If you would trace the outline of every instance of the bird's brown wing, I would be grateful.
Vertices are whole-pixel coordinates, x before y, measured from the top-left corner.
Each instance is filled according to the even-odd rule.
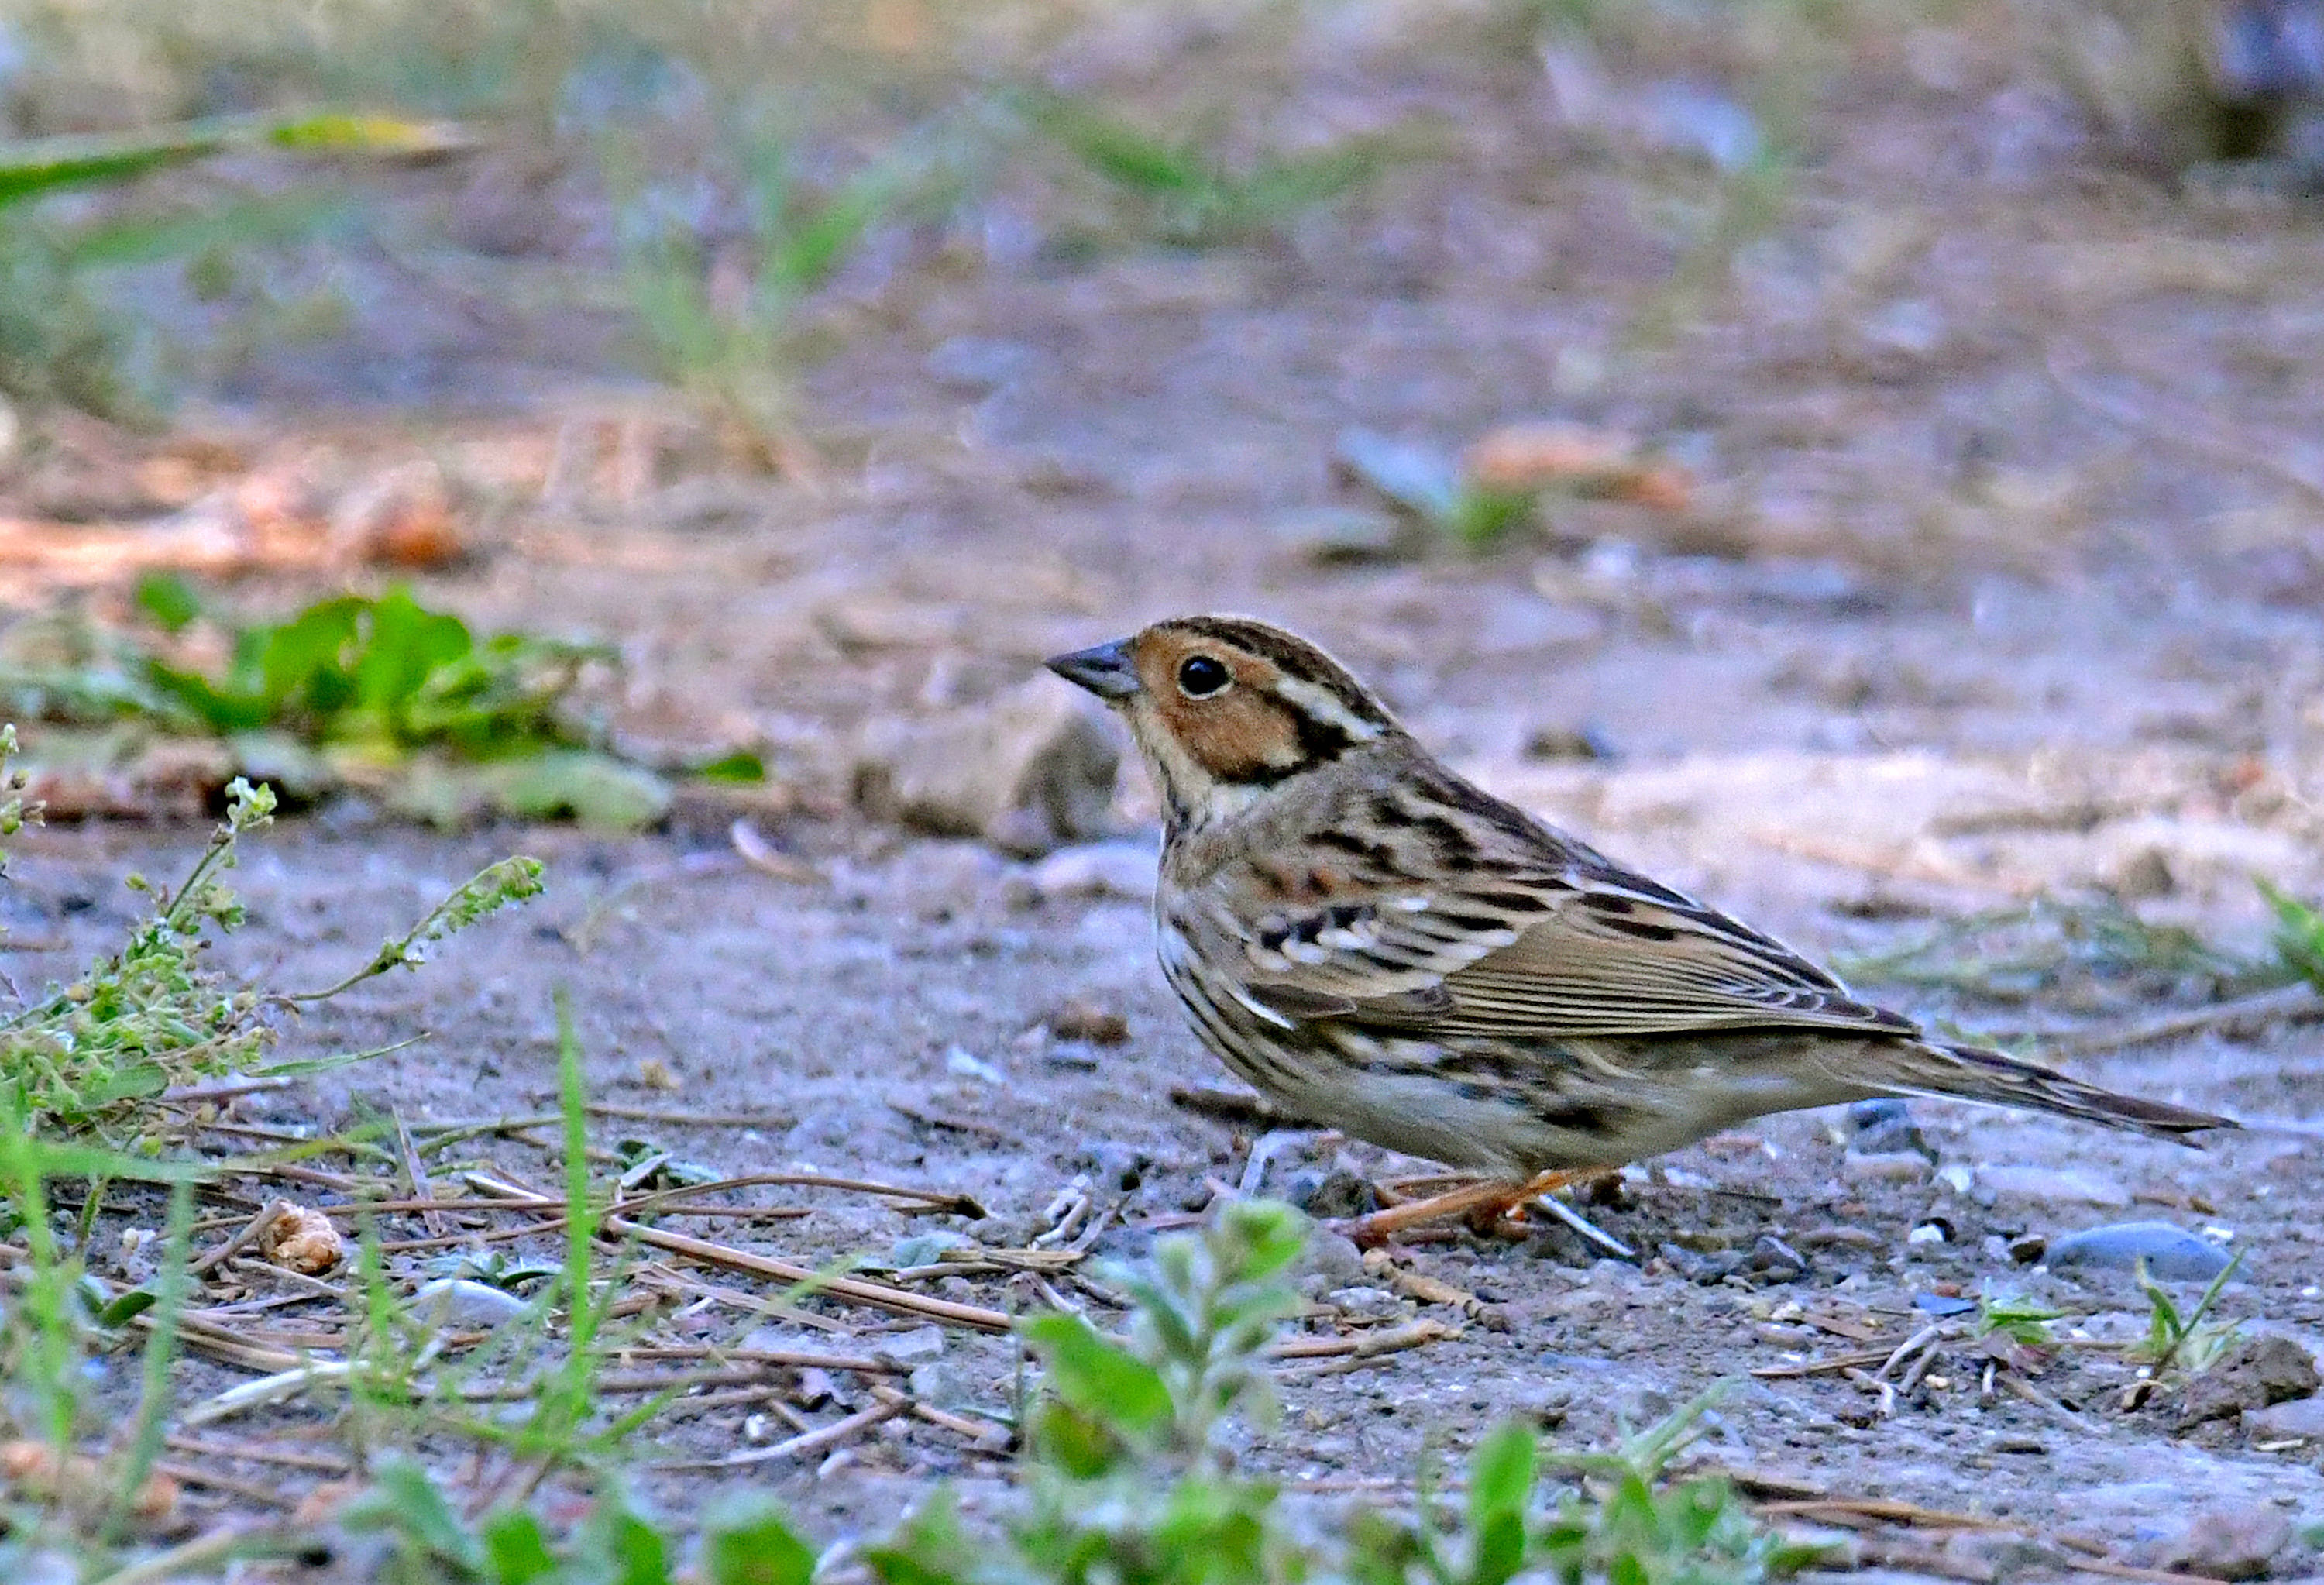
[[[1773,939],[1575,844],[1539,852],[1557,867],[1501,865],[1432,883],[1365,884],[1343,880],[1326,904],[1257,906],[1239,888],[1210,887],[1184,926],[1210,937],[1209,951],[1239,948],[1246,967],[1240,981],[1250,998],[1289,1019],[1347,1018],[1370,1025],[1488,1037],[1547,1038],[1662,1035],[1721,1029],[1800,1027],[1915,1035],[1912,1021],[1855,1000],[1839,981]]]

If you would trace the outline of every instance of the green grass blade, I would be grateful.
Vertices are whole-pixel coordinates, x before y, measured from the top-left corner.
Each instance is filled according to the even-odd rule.
[[[272,147],[306,152],[357,153],[406,158],[450,152],[466,145],[467,136],[457,126],[392,117],[330,112],[182,123],[106,136],[58,136],[0,145],[0,207],[66,188],[117,183],[178,163],[230,150]]]

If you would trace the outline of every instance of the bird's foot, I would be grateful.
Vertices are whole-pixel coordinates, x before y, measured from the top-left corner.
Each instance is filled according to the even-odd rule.
[[[1474,1184],[1424,1198],[1403,1202],[1339,1224],[1338,1230],[1361,1248],[1387,1243],[1396,1233],[1418,1225],[1456,1216],[1464,1217],[1480,1231],[1493,1231],[1514,1211],[1536,1198],[1559,1188],[1599,1175],[1597,1169],[1545,1172],[1519,1185],[1499,1181]]]

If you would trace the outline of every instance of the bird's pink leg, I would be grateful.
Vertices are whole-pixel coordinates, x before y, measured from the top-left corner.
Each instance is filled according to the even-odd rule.
[[[1484,1220],[1489,1223],[1538,1195],[1600,1175],[1602,1168],[1544,1172],[1519,1186],[1500,1181],[1478,1184],[1382,1209],[1343,1224],[1339,1230],[1360,1246],[1380,1245],[1402,1230],[1444,1218],[1489,1212]]]

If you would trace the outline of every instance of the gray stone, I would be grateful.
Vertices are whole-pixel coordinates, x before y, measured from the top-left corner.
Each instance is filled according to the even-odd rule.
[[[1856,1134],[1848,1146],[1851,1156],[1911,1154],[1934,1163],[1938,1156],[1914,1124],[1906,1102],[1898,1099],[1878,1099],[1857,1102],[1849,1108],[1848,1116]]]
[[[936,1264],[943,1258],[943,1252],[948,1249],[973,1249],[977,1247],[975,1240],[962,1233],[949,1229],[936,1229],[915,1234],[899,1241],[891,1249],[889,1264],[894,1269],[905,1269]]]
[[[2164,1569],[2231,1581],[2263,1579],[2272,1560],[2292,1540],[2292,1524],[2290,1516],[2273,1504],[2261,1503],[2206,1510],[2194,1516],[2180,1536],[2164,1546],[2156,1561]]]
[[[1039,677],[978,705],[931,720],[894,716],[871,724],[860,739],[852,777],[855,802],[870,817],[937,834],[976,836],[1007,852],[1036,856],[1103,834],[1109,821],[1119,753],[1102,710],[1053,679]]]
[[[2309,1396],[2261,1407],[2245,1408],[2240,1417],[2243,1431],[2253,1441],[2268,1441],[2296,1438],[2324,1442],[2324,1397]]]
[[[1322,1292],[1361,1284],[1367,1275],[1360,1250],[1351,1239],[1324,1229],[1312,1230],[1302,1258],[1303,1269]]]
[[[872,1349],[874,1355],[900,1364],[916,1365],[942,1358],[945,1347],[945,1334],[940,1327],[931,1324],[902,1332],[872,1340]]]
[[[1775,1281],[1786,1282],[1805,1275],[1810,1268],[1808,1260],[1783,1240],[1771,1234],[1763,1234],[1756,1241],[1746,1263],[1750,1270],[1764,1274]]]
[[[1366,1315],[1391,1315],[1402,1313],[1402,1303],[1396,1295],[1385,1290],[1365,1286],[1355,1286],[1331,1290],[1325,1295],[1326,1301],[1343,1312]]]
[[[2152,1221],[2106,1225],[2069,1234],[2051,1241],[2044,1255],[2045,1264],[2056,1271],[2088,1270],[2134,1272],[2143,1260],[2150,1275],[2159,1280],[2208,1282],[2227,1267],[2231,1257],[2218,1246],[2171,1223]]]
[[[1333,465],[1343,479],[1370,487],[1389,502],[1425,520],[1440,522],[1452,515],[1461,489],[1458,464],[1449,454],[1425,444],[1397,440],[1367,429],[1353,427],[1340,433],[1333,448]]]

